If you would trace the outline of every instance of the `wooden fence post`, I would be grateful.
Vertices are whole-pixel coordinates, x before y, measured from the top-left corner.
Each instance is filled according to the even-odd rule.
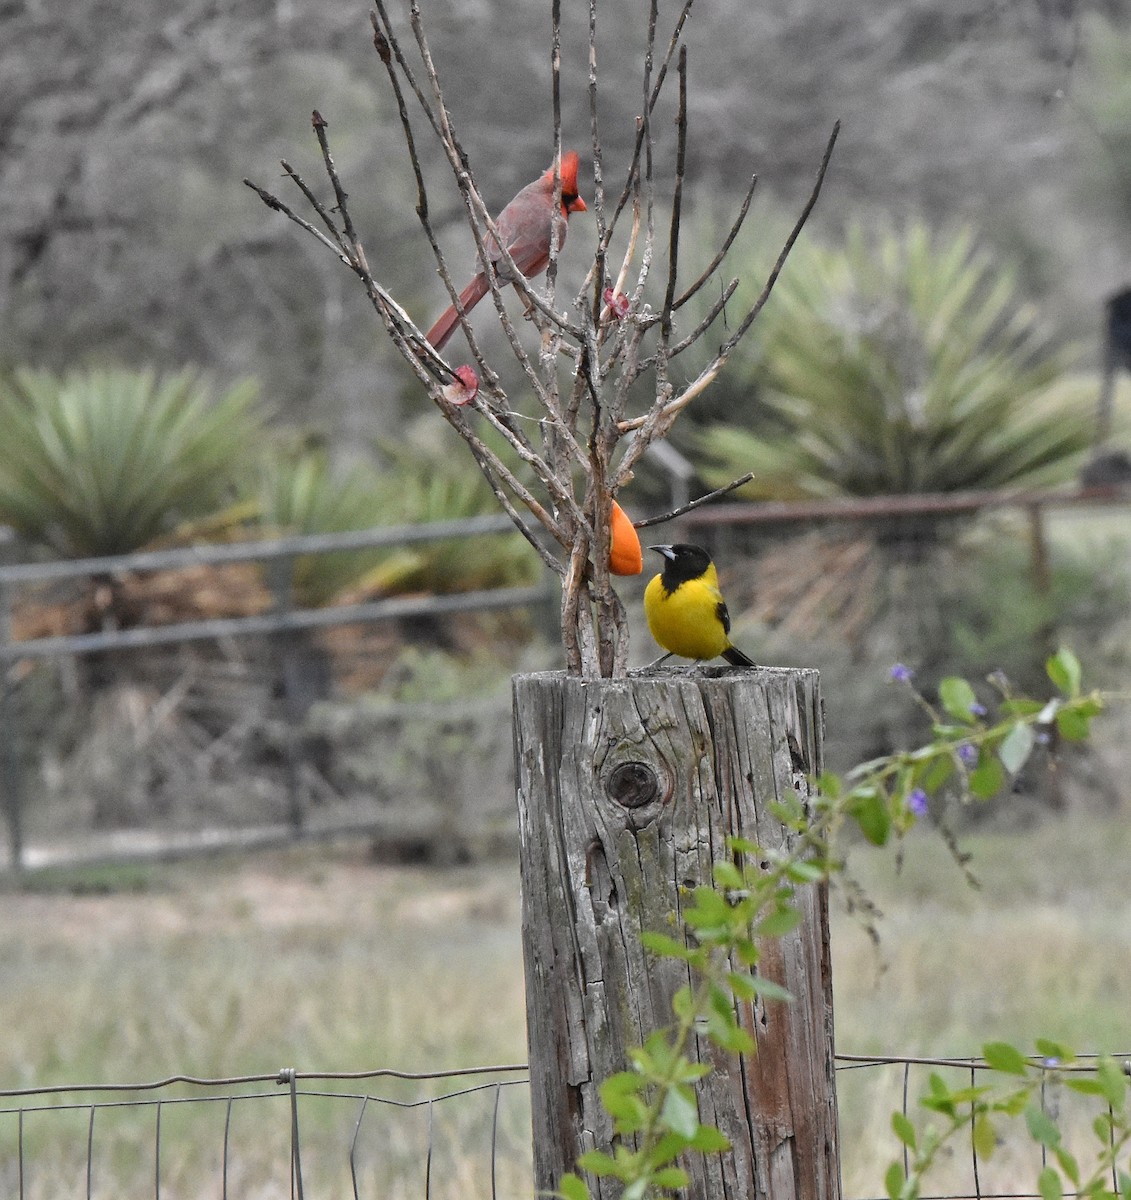
[[[710,880],[712,863],[725,855],[724,837],[739,834],[769,848],[783,845],[786,833],[767,805],[791,787],[804,799],[811,793],[808,778],[820,770],[822,721],[818,674],[811,670],[699,668],[616,680],[585,680],[555,672],[517,676],[513,682],[516,776],[521,838],[524,942],[536,1189],[552,1189],[585,1149],[610,1147],[611,1128],[597,1097],[602,1079],[627,1067],[626,1050],[672,1020],[670,997],[687,979],[683,963],[652,958],[641,947],[641,931],[671,931],[670,916],[681,908],[681,890]],[[759,971],[789,988],[795,1002],[747,1005],[739,1017],[758,1042],[758,1054],[740,1062],[703,1043],[691,1049],[714,1067],[698,1088],[700,1120],[720,1127],[734,1147],[721,1156],[691,1156],[689,1198],[708,1200],[838,1200],[840,1190],[826,891],[813,885],[797,893],[805,918],[795,933],[765,943]],[[596,1180],[593,1196],[612,1197],[620,1190],[610,1180]]]

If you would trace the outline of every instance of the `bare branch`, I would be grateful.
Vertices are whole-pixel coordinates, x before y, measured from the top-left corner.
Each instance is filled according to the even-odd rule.
[[[675,301],[673,307],[678,310],[704,286],[721,264],[737,236],[748,214],[758,179],[758,175],[753,175],[737,216],[721,246],[710,263],[697,280],[686,289]]]
[[[320,230],[303,218],[299,216],[284,203],[271,193],[247,178],[243,178],[243,183],[258,194],[261,200],[271,209],[279,212],[325,245],[346,265],[351,265],[348,255],[340,244],[328,237]],[[296,177],[284,161],[283,167],[291,177]]]
[[[679,342],[672,346],[669,352],[669,357],[674,358],[685,350],[699,341],[718,317],[736,290],[740,282],[738,278],[734,278],[722,290],[720,295],[697,326]]]
[[[663,514],[633,522],[634,527],[638,530],[669,522],[705,504],[709,503],[750,482],[755,478],[755,472],[749,472],[735,480],[680,507]]]
[[[676,168],[669,236],[669,263],[668,276],[660,323],[660,343],[666,347],[670,337],[679,255],[679,239],[683,184],[686,156],[687,120],[687,46],[681,46],[678,65],[679,95],[677,114],[677,143]]]
[[[649,118],[659,100],[671,60],[680,42],[683,29],[695,0],[686,0],[678,16],[663,60],[656,74],[655,83],[649,92],[648,85],[651,80],[657,20],[657,0],[650,1],[648,38],[645,56],[645,72],[644,83],[645,101],[642,116],[638,119],[637,132],[632,155],[626,175],[626,181],[608,228],[606,244],[619,217],[633,194],[641,155],[650,136]],[[647,148],[650,154],[650,143]]]
[[[325,168],[335,194],[337,210],[342,219],[345,239],[352,246],[357,246],[358,241],[347,206],[348,195],[342,186],[330,149],[326,133],[327,123],[318,111],[314,110],[312,117],[312,123],[322,154]]]
[[[721,349],[720,354],[725,359],[745,334],[764,306],[791,251],[814,208],[820,195],[826,174],[840,129],[840,121],[836,119],[825,149],[809,197],[783,246],[758,298],[748,313]]]

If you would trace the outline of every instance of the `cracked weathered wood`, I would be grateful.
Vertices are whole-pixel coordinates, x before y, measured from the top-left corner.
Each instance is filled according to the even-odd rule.
[[[553,1189],[582,1151],[610,1147],[611,1128],[597,1097],[601,1080],[627,1066],[626,1050],[671,1021],[671,996],[687,978],[684,964],[647,955],[639,940],[643,930],[669,930],[685,889],[710,880],[712,863],[725,855],[725,836],[739,834],[767,847],[782,846],[786,833],[767,805],[789,789],[808,797],[808,779],[820,770],[822,722],[817,672],[804,670],[698,668],[617,680],[587,680],[554,672],[515,677],[513,688],[517,788],[522,844],[523,922],[536,1188]],[[686,1194],[699,1200],[839,1200],[839,1183],[827,905],[824,889],[810,886],[797,892],[805,920],[792,935],[764,942],[760,972],[789,988],[795,1002],[746,1005],[739,1017],[758,1041],[758,1054],[742,1062],[703,1043],[694,1049],[715,1067],[698,1087],[700,1119],[722,1129],[734,1147],[723,1155],[687,1159],[693,1180]],[[590,1180],[601,1200],[619,1193],[613,1182]]]

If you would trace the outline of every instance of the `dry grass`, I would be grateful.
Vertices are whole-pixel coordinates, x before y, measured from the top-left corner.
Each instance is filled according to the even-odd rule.
[[[355,850],[286,853],[98,877],[97,884],[126,890],[75,896],[63,890],[0,893],[0,981],[3,997],[0,1078],[4,1087],[152,1079],[175,1073],[222,1076],[299,1069],[352,1070],[383,1066],[423,1070],[525,1060],[517,867],[507,863],[442,873],[374,865]],[[838,1048],[849,1052],[971,1054],[989,1037],[1025,1041],[1040,1032],[1087,1050],[1126,1050],[1131,1044],[1125,1002],[1131,988],[1131,896],[1126,887],[1131,835],[1126,821],[1075,818],[1027,832],[970,839],[982,891],[968,889],[936,840],[915,838],[897,875],[890,855],[854,850],[849,865],[885,913],[878,951],[852,917],[836,916],[834,932]],[[266,1085],[267,1098],[234,1104],[228,1194],[271,1199],[288,1195],[289,1112],[285,1090]],[[357,1147],[361,1195],[422,1196],[429,1110],[368,1105]],[[903,1089],[899,1072],[841,1074],[847,1196],[875,1195],[892,1152],[887,1120]],[[494,1091],[433,1104],[433,1196],[488,1195]],[[224,1104],[163,1105],[161,1197],[218,1194]],[[28,1195],[50,1200],[75,1192],[85,1170],[89,1109],[25,1117]],[[98,1112],[94,1195],[153,1194],[154,1109]],[[301,1106],[306,1196],[351,1195],[347,1156],[361,1101],[304,1099]],[[509,1087],[500,1097],[498,1195],[529,1194],[525,1089]],[[1019,1151],[997,1155],[989,1184],[1033,1180],[1032,1162]],[[0,1192],[14,1194],[14,1117],[0,1118]],[[947,1168],[956,1179],[969,1168],[961,1154]]]

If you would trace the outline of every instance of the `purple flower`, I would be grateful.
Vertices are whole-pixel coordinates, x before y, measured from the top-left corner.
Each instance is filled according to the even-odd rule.
[[[977,764],[979,757],[979,751],[977,747],[969,742],[963,742],[957,747],[957,752],[961,760],[966,766],[971,767]]]
[[[974,702],[968,707],[971,714],[977,717],[984,717],[987,713],[987,707],[978,702]]]
[[[910,812],[917,818],[925,817],[929,808],[929,800],[927,794],[922,788],[916,787],[907,795],[907,805]]]
[[[899,683],[909,683],[913,677],[913,671],[903,663],[895,663],[890,670],[890,676],[893,681]]]

